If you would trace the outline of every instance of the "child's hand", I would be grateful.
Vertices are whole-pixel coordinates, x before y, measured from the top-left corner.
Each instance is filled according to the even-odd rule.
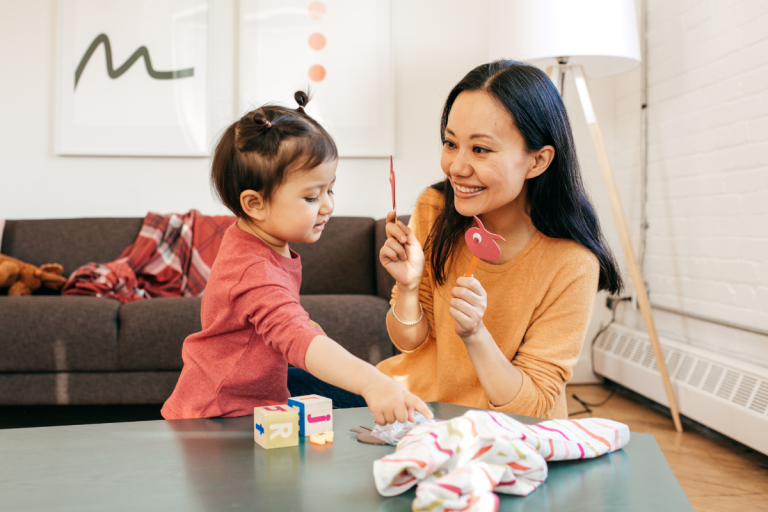
[[[376,422],[380,425],[392,423],[396,420],[401,422],[410,421],[415,421],[414,409],[420,412],[428,419],[433,419],[433,414],[421,399],[408,391],[406,387],[381,373],[377,371],[363,389],[361,393],[373,415]]]
[[[387,222],[386,226],[387,240],[380,252],[380,260],[385,269],[389,272],[399,285],[403,286],[410,290],[417,290],[422,279],[425,261],[423,250],[419,241],[410,229],[401,222],[394,223],[395,214],[393,210],[387,216]]]
[[[479,281],[472,277],[462,277],[457,278],[456,285],[451,291],[453,297],[450,301],[450,306],[449,311],[451,315],[455,320],[455,331],[465,342],[471,341],[472,336],[479,332],[483,326],[482,320],[487,307],[487,295]]]

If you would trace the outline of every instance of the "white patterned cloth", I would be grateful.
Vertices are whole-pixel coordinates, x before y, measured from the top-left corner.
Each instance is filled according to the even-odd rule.
[[[418,484],[412,510],[437,512],[449,510],[494,511],[498,509],[498,500],[493,491],[521,496],[528,495],[544,482],[548,474],[547,461],[556,461],[592,458],[620,449],[628,443],[630,436],[628,426],[611,420],[594,418],[571,420],[552,420],[533,425],[525,425],[504,414],[488,411],[474,410],[450,420],[416,427],[398,444],[395,452],[374,462],[374,477],[378,492],[384,496],[398,495]]]

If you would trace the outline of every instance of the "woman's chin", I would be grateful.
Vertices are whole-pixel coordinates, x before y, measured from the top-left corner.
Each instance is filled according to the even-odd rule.
[[[454,201],[454,205],[457,212],[461,215],[467,217],[472,217],[478,215],[484,212],[479,204],[474,204],[469,200],[461,199],[455,197]]]

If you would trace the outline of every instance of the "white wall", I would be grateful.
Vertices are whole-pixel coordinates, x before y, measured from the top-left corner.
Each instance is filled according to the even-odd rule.
[[[648,207],[649,226],[645,270],[652,303],[766,330],[768,326],[768,4],[760,0],[733,2],[648,0],[648,92],[649,118]],[[768,337],[690,319],[656,310],[654,316],[661,335],[757,364],[768,368]],[[643,328],[639,315],[622,306],[621,322]],[[640,82],[623,82],[616,94],[635,95]],[[635,156],[623,153],[619,160],[632,169]],[[617,124],[624,137],[636,121]]]
[[[203,158],[145,158],[63,157],[54,155],[56,40],[56,0],[0,0],[0,192],[0,219],[144,216],[148,211],[179,212],[195,208],[205,213],[225,212],[212,197],[208,182],[210,160]],[[439,120],[442,104],[451,87],[473,67],[487,60],[488,1],[473,2],[471,8],[461,0],[434,0],[414,2],[392,0],[393,49],[396,66],[396,164],[400,212],[410,211],[420,191],[442,176],[439,166]],[[212,122],[216,133],[238,116],[235,82],[235,0],[215,0],[211,23],[216,38],[211,42],[211,62],[213,66]],[[336,215],[384,216],[390,207],[387,159],[341,159],[338,170]]]

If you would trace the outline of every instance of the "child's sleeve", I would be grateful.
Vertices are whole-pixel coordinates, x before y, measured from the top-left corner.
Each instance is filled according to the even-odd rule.
[[[298,294],[294,292],[277,276],[272,276],[269,271],[258,274],[258,278],[248,280],[259,284],[239,294],[235,301],[236,307],[241,310],[246,320],[254,326],[256,335],[260,337],[266,345],[280,352],[290,364],[305,370],[305,356],[309,345],[316,336],[323,335],[321,331],[311,326],[309,315],[300,304]],[[256,270],[249,270],[250,273],[258,273]]]
[[[599,266],[596,259],[590,253],[589,257],[562,268],[557,279],[553,283],[534,313],[534,318],[511,364],[522,372],[522,386],[516,397],[507,404],[496,406],[488,402],[488,409],[543,418],[549,417],[557,398],[572,375],[572,369],[578,360],[593,310],[599,275]]]

